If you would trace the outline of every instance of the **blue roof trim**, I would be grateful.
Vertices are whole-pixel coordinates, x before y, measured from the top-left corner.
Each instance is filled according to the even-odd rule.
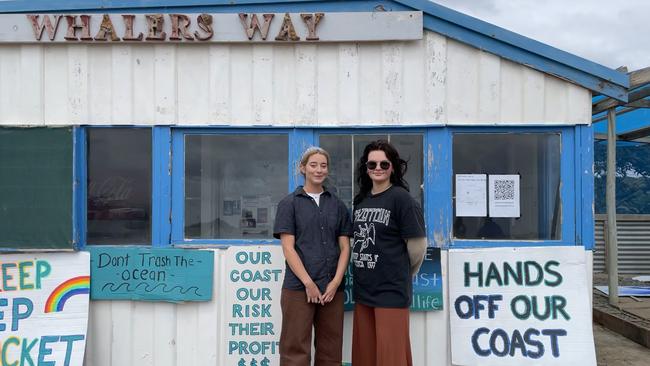
[[[420,10],[424,13],[424,28],[505,58],[531,67],[540,71],[554,75],[615,99],[626,102],[629,84],[628,75],[491,24],[426,0],[369,1],[365,0],[276,0],[269,1],[255,0],[212,1],[200,0],[85,0],[55,0],[51,1],[37,0],[9,0],[0,2],[0,13],[43,12],[79,11],[98,12],[125,10],[137,12],[145,12],[169,10],[193,12],[205,11],[216,12],[268,11],[283,12],[316,11],[375,11],[380,5],[385,11]]]
[[[331,10],[340,12],[347,11],[372,11],[376,6],[381,5],[385,7],[394,1],[338,0],[272,0],[268,1],[260,0],[217,1],[201,0],[117,0],[113,1],[107,0],[33,0],[29,1],[21,0],[0,0],[0,13],[49,12],[76,11],[112,11],[126,9],[139,9],[143,12],[168,9],[186,9],[193,8],[196,12],[200,9],[209,9],[213,12],[231,12],[244,9],[273,9],[278,11],[295,11],[317,9],[324,4]],[[386,10],[396,10],[386,8]]]

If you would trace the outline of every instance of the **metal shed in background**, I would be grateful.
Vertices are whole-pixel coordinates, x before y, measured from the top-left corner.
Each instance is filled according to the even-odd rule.
[[[614,102],[601,96],[593,99],[593,117],[595,140],[595,188],[596,192],[595,207],[595,239],[594,272],[606,272],[607,242],[607,218],[605,214],[605,178],[607,174],[607,117],[605,109],[614,108],[616,115],[616,202],[618,261],[618,272],[622,274],[650,274],[650,188],[650,147],[648,137],[650,133],[650,102],[648,98],[650,94],[649,80],[650,68],[629,72],[630,82],[629,102],[625,103]]]

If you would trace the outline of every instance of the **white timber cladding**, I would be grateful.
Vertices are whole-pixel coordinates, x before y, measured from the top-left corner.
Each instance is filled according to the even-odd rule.
[[[209,302],[187,303],[140,302],[132,301],[91,301],[84,366],[199,366],[225,365],[227,350],[222,349],[221,335],[229,329],[224,322],[226,315],[226,301],[221,297],[226,291],[226,250],[216,250],[213,295],[213,300]],[[410,312],[410,335],[414,366],[451,365],[449,334],[449,312],[453,304],[449,304],[448,261],[448,251],[441,250],[441,270],[443,285],[443,311]],[[347,362],[351,361],[352,312],[345,312],[343,358]],[[593,283],[591,272],[593,256],[592,251],[586,250],[585,255],[588,266],[588,285]],[[279,294],[273,293],[274,306],[279,306]]]
[[[591,92],[566,81],[446,38],[426,30],[423,40],[380,42],[287,44],[226,44],[196,45],[176,44],[62,45],[52,44],[0,45],[0,124],[37,126],[60,125],[186,125],[278,126],[467,125],[511,125],[590,124]]]
[[[213,366],[224,365],[228,350],[222,349],[221,334],[230,330],[222,319],[226,319],[226,303],[225,299],[227,275],[225,250],[215,250],[213,300],[209,302],[181,303],[122,301],[91,301],[84,366]],[[410,326],[414,366],[450,365],[448,332],[449,332],[447,272],[447,251],[441,251],[441,262],[443,285],[443,298],[445,310],[428,312],[411,312]],[[352,337],[352,312],[345,312],[343,361],[350,361]],[[274,306],[279,306],[280,293],[273,293]]]

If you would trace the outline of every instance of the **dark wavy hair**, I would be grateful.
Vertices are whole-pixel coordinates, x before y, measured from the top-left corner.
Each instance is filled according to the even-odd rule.
[[[393,168],[393,171],[390,177],[390,181],[394,185],[402,187],[408,191],[409,187],[404,177],[407,171],[408,166],[406,161],[400,158],[399,154],[395,147],[386,140],[377,140],[370,143],[366,146],[357,166],[357,175],[356,179],[359,190],[353,201],[354,205],[359,204],[368,194],[372,188],[372,181],[368,175],[366,165],[369,153],[373,151],[384,151]]]

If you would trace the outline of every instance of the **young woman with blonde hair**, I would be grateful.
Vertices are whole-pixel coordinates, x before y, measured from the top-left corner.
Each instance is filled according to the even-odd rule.
[[[278,205],[274,228],[274,237],[280,238],[286,261],[286,268],[281,297],[281,307],[283,316],[280,343],[280,366],[307,366],[311,364],[311,350],[312,328],[315,335],[315,366],[340,366],[342,361],[343,311],[343,277],[349,261],[349,237],[353,234],[347,206],[323,185],[328,175],[330,159],[329,154],[321,148],[313,147],[305,151],[300,161],[299,168],[306,182],[283,199]]]

